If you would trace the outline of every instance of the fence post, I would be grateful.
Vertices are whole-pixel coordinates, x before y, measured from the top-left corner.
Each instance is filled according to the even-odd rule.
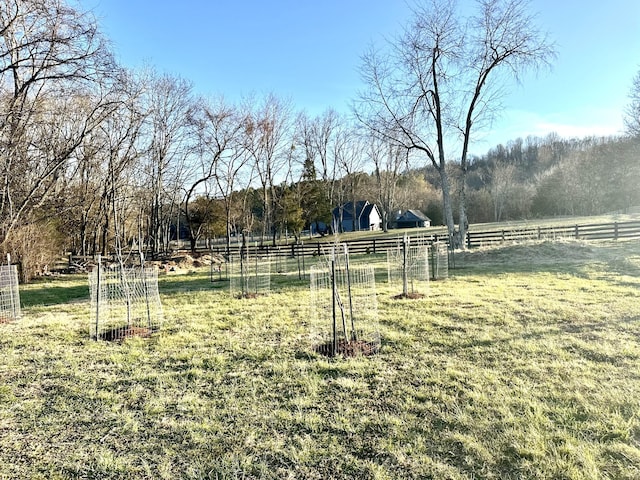
[[[616,222],[614,222],[614,240],[618,240],[619,231],[618,230],[618,223]]]
[[[471,233],[469,232],[467,232],[467,248],[470,249],[471,247],[472,242],[471,241]]]
[[[337,320],[336,301],[337,291],[336,287],[335,250],[335,246],[332,253],[331,266],[331,274],[332,296],[332,342],[331,353],[334,358],[337,354]]]
[[[96,333],[96,340],[98,340],[99,327],[100,323],[100,313],[101,291],[102,286],[101,283],[102,267],[101,256],[102,255],[98,254],[97,258],[97,262],[96,287],[96,309],[95,313],[96,317],[95,321]]]
[[[13,272],[11,268],[11,257],[9,253],[7,253],[7,272],[9,276],[9,280],[8,282],[10,293],[10,299],[11,313],[13,320],[17,320],[17,306],[15,301],[14,290],[14,279]]]
[[[575,238],[578,239],[579,237],[579,227],[576,223],[575,228]]]
[[[376,254],[376,241],[377,240],[373,239],[373,254]]]

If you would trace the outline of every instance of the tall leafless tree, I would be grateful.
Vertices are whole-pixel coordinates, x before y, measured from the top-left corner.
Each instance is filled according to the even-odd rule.
[[[344,121],[334,110],[330,109],[315,117],[310,117],[306,114],[302,114],[298,117],[296,141],[302,148],[304,152],[303,160],[308,166],[312,165],[320,180],[325,184],[327,199],[330,205],[334,205],[336,201],[335,195],[335,184],[337,179],[339,167],[335,158],[335,148],[336,136]]]
[[[195,121],[198,134],[199,147],[212,168],[209,172],[212,174],[206,181],[211,180],[215,182],[216,192],[222,199],[225,215],[227,252],[230,251],[232,228],[232,217],[233,194],[237,188],[247,188],[251,182],[253,171],[253,166],[250,162],[250,157],[244,149],[242,135],[244,126],[243,117],[237,108],[226,103],[223,98],[217,98],[202,103]]]
[[[254,106],[246,108],[247,113],[244,117],[244,147],[251,157],[263,193],[263,238],[270,234],[275,245],[277,230],[275,216],[276,207],[278,202],[276,185],[286,180],[291,173],[292,149],[293,145],[292,141],[291,108],[288,102],[270,93],[261,102],[257,103],[252,99],[246,99],[245,104]]]
[[[341,177],[340,183],[342,188],[336,199],[342,204],[346,200],[351,203],[353,210],[351,213],[354,219],[357,215],[356,210],[358,200],[366,200],[360,197],[359,187],[363,177],[362,173],[368,160],[372,160],[370,149],[371,145],[371,138],[360,136],[353,126],[345,121],[343,121],[337,126],[332,147],[332,156],[337,167],[338,173]],[[337,213],[342,216],[344,208],[340,208]],[[340,218],[338,224],[342,225],[342,218]]]
[[[149,223],[148,228],[149,246],[153,254],[167,251],[169,245],[171,224],[179,214],[180,196],[176,195],[185,180],[187,158],[193,147],[193,132],[189,119],[193,117],[196,105],[190,82],[174,75],[166,74],[159,75],[152,71],[147,74],[146,107],[148,118],[148,146],[146,171],[148,176],[149,206]]]
[[[397,191],[398,183],[402,174],[408,169],[410,151],[393,142],[381,138],[371,137],[369,145],[369,156],[375,167],[374,174],[376,186],[377,196],[376,200],[381,210],[382,220],[382,227],[385,232],[389,229],[390,217],[395,210],[397,201]]]
[[[640,137],[640,71],[638,71],[633,80],[632,86],[629,94],[630,102],[626,109],[625,116],[625,125],[628,134],[635,137]]]
[[[113,250],[122,262],[125,248],[133,238],[137,237],[137,228],[129,234],[127,220],[136,215],[134,201],[135,193],[142,185],[136,182],[139,178],[140,160],[144,152],[141,140],[145,117],[141,99],[143,88],[135,78],[123,77],[120,99],[115,110],[100,124],[99,133],[103,140],[103,146],[101,153],[103,160],[100,204],[103,217],[101,236],[102,255]],[[113,241],[109,242],[110,236]]]
[[[518,77],[525,70],[546,65],[554,55],[554,47],[537,27],[535,16],[529,13],[527,0],[477,0],[475,14],[466,17],[453,0],[433,0],[415,5],[412,19],[401,36],[390,42],[390,49],[385,52],[371,50],[363,56],[362,74],[367,86],[355,105],[355,113],[361,121],[379,135],[386,137],[406,149],[422,152],[439,172],[442,187],[444,214],[450,237],[456,246],[463,247],[467,227],[465,190],[468,155],[472,134],[489,122],[500,106],[499,100],[507,77]],[[459,183],[459,230],[455,229],[450,184],[446,164],[450,159],[457,159],[462,174]],[[456,144],[456,155],[446,154]]]
[[[16,230],[42,221],[48,205],[56,203],[64,194],[64,190],[70,183],[67,178],[76,168],[76,154],[84,139],[93,133],[114,108],[113,91],[114,87],[113,72],[118,72],[111,55],[93,17],[68,6],[63,0],[6,0],[0,5],[0,246],[6,250]]]

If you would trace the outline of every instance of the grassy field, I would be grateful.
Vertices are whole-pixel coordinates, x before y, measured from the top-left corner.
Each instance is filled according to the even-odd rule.
[[[86,276],[52,279],[21,287],[24,319],[0,326],[0,478],[187,479],[607,479],[640,479],[640,242],[615,243],[549,242],[474,250],[456,255],[456,267],[447,281],[432,282],[424,299],[394,300],[398,287],[377,283],[381,350],[376,356],[329,359],[315,353],[308,337],[314,321],[309,315],[309,285],[302,280],[274,279],[270,296],[242,300],[229,296],[222,282],[210,283],[207,270],[160,278],[161,295],[166,319],[162,331],[150,339],[132,338],[120,343],[90,341],[88,333],[90,317]]]

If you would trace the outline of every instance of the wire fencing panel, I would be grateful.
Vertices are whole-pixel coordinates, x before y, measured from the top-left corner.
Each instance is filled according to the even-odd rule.
[[[407,243],[387,250],[387,275],[388,283],[393,286],[402,285],[403,293],[405,295],[428,289],[431,272],[429,258],[429,248],[425,245],[420,245],[414,246]]]
[[[2,265],[0,268],[0,323],[4,323],[19,319],[21,315],[18,275],[17,265]]]
[[[448,245],[443,242],[435,242],[429,247],[431,270],[431,280],[436,280],[447,279],[449,276],[449,252]]]
[[[375,271],[373,265],[350,265],[348,252],[338,254],[334,251],[330,258],[325,258],[323,262],[311,268],[310,275],[312,332],[312,340],[318,352],[330,356],[340,355],[348,356],[373,354],[378,351],[380,344],[377,301],[375,282]]]
[[[103,266],[99,264],[89,275],[91,299],[92,319],[90,329],[91,338],[98,340],[118,340],[131,336],[148,336],[159,329],[163,320],[163,312],[158,289],[158,269],[154,266],[131,267],[113,266]]]
[[[267,295],[270,293],[271,277],[271,258],[268,256],[255,256],[242,255],[238,256],[230,256],[228,269],[229,271],[230,291],[231,295],[247,298],[259,295]]]
[[[300,244],[294,244],[287,246],[277,247],[271,248],[272,266],[272,273],[289,276],[295,275],[300,279],[306,278],[308,268],[314,263],[311,255],[305,258],[304,251],[304,245]]]

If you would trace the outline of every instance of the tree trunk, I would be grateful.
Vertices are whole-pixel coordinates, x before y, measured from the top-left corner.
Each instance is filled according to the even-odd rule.
[[[455,248],[462,249],[466,249],[466,239],[468,228],[468,223],[466,215],[465,202],[465,194],[464,189],[460,192],[462,197],[460,200],[459,211],[459,228],[454,237],[454,241],[453,246]]]
[[[466,245],[466,237],[468,229],[468,223],[466,213],[466,168],[463,168],[462,177],[460,181],[459,194],[459,224],[458,231],[454,237],[453,248],[465,249]]]
[[[226,252],[228,256],[230,254],[231,246],[231,222],[229,209],[227,206],[226,213]]]
[[[450,239],[452,239],[455,233],[455,225],[453,217],[453,210],[450,192],[450,188],[448,176],[443,166],[439,170],[442,185],[443,207],[444,218],[447,226],[448,234]]]

